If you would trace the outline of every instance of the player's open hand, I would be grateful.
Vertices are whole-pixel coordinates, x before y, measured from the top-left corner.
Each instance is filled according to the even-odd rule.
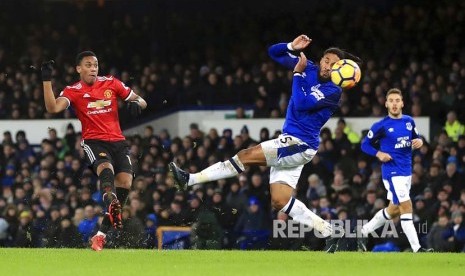
[[[413,149],[417,149],[421,147],[422,147],[423,143],[423,140],[420,138],[415,138],[417,139],[413,139],[412,142],[412,147]]]
[[[291,42],[292,49],[298,51],[296,50],[301,50],[305,48],[310,44],[312,40],[306,35],[300,35]]]
[[[304,53],[302,51],[300,54],[299,60],[294,69],[294,72],[302,73],[305,69],[307,65],[307,59]]]
[[[384,163],[384,162],[388,162],[392,160],[392,157],[387,153],[383,153],[385,152],[378,151],[376,155],[376,156],[380,161]]]

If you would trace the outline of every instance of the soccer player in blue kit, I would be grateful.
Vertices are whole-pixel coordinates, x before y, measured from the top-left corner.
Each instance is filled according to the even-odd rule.
[[[372,156],[376,156],[382,163],[382,177],[384,185],[387,191],[387,197],[390,202],[387,208],[378,211],[372,219],[362,227],[361,234],[366,237],[370,233],[382,226],[389,220],[400,215],[402,230],[406,235],[413,251],[414,252],[429,252],[433,249],[426,249],[421,247],[419,241],[412,219],[412,203],[409,194],[410,193],[412,169],[412,149],[418,149],[424,144],[419,135],[412,117],[402,114],[403,102],[402,94],[399,89],[393,88],[386,93],[386,107],[388,111],[388,116],[373,124],[366,137],[362,142],[361,147],[364,152]],[[360,250],[366,251],[366,238],[358,238],[358,246]],[[372,146],[379,141],[379,150]]]
[[[174,162],[168,164],[175,182],[181,189],[197,184],[236,176],[244,171],[246,166],[257,165],[270,167],[270,190],[272,205],[274,209],[284,212],[297,221],[316,230],[321,236],[326,238],[326,252],[333,253],[337,248],[338,238],[330,223],[324,220],[307,208],[305,204],[292,196],[304,165],[312,160],[318,150],[320,130],[339,106],[342,89],[330,81],[331,66],[342,58],[360,59],[338,48],[329,48],[325,50],[319,64],[308,61],[304,53],[296,54],[312,42],[306,35],[300,35],[291,42],[272,45],[269,49],[269,54],[271,58],[286,68],[293,71],[292,91],[283,128],[283,133],[278,138],[263,142],[256,146],[242,150],[230,159],[226,161],[217,163],[198,173],[190,174],[178,168]]]

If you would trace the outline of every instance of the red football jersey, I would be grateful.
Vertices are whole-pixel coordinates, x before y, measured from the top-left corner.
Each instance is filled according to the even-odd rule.
[[[82,140],[91,139],[102,140],[111,142],[125,140],[119,124],[118,107],[117,99],[122,97],[126,102],[133,92],[133,91],[119,80],[112,76],[102,77],[99,76],[94,84],[90,86],[81,81],[71,86],[67,86],[59,95],[68,100],[69,104],[73,106],[82,126]]]

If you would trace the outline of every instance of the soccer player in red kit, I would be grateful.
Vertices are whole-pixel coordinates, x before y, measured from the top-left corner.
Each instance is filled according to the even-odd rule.
[[[91,248],[96,251],[102,250],[105,243],[106,234],[111,226],[121,228],[121,207],[126,202],[133,179],[133,170],[129,155],[129,148],[120,128],[117,101],[119,97],[127,102],[131,115],[136,116],[147,106],[146,102],[130,88],[113,76],[98,76],[98,60],[95,54],[89,50],[76,55],[76,70],[80,76],[80,81],[64,89],[56,99],[52,88],[51,79],[53,67],[53,61],[43,63],[41,69],[44,92],[45,105],[48,112],[53,113],[61,112],[72,105],[82,126],[82,138],[81,145],[84,151],[86,160],[93,170],[98,176],[105,204],[105,215],[99,230],[91,240],[92,244]]]

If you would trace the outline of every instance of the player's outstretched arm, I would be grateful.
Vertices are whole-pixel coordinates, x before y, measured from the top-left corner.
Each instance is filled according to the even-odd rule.
[[[42,63],[41,70],[43,84],[44,92],[44,100],[47,112],[52,113],[58,113],[64,110],[68,107],[69,103],[66,99],[61,97],[56,99],[52,88],[51,79],[53,68],[54,61],[53,60]]]

